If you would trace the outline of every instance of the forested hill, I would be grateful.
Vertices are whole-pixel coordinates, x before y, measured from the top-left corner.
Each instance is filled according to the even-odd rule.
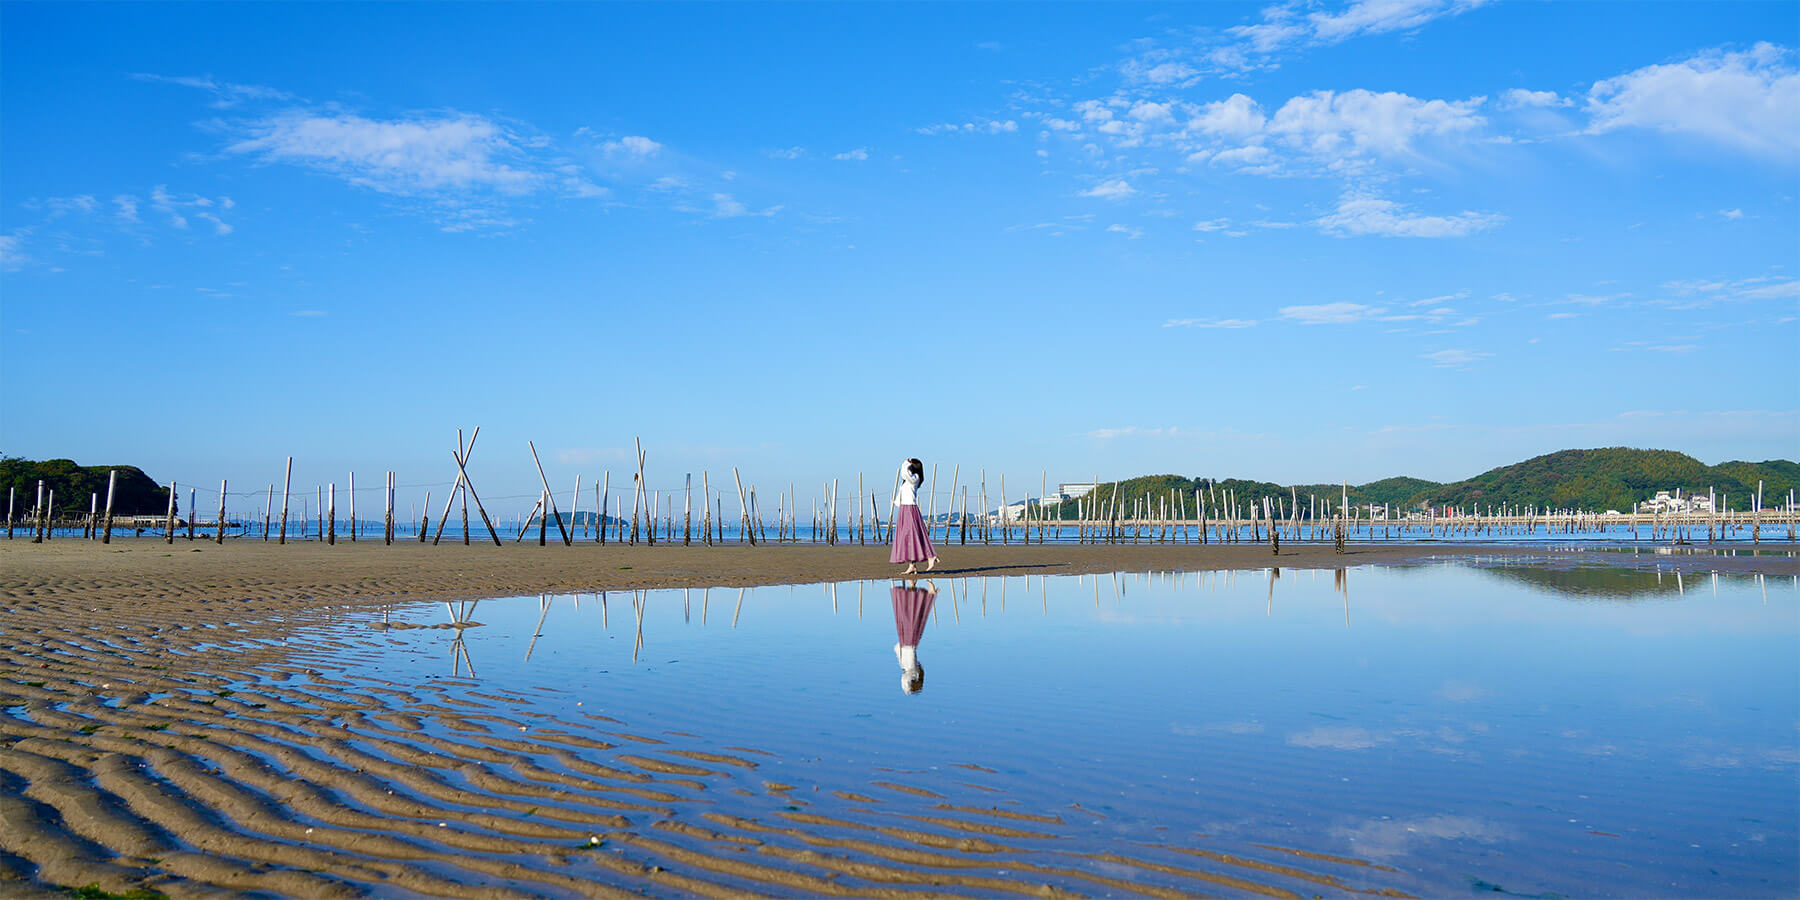
[[[1492,470],[1463,481],[1443,485],[1425,492],[1431,504],[1468,507],[1497,505],[1630,511],[1635,503],[1652,497],[1657,491],[1681,489],[1684,493],[1702,495],[1713,489],[1731,509],[1750,510],[1759,478],[1763,483],[1765,507],[1784,504],[1789,490],[1800,487],[1800,464],[1785,459],[1754,462],[1730,461],[1711,467],[1688,455],[1672,451],[1619,448],[1558,451]]]
[[[14,515],[17,520],[27,516],[36,501],[38,480],[43,480],[46,493],[55,490],[56,510],[73,515],[86,515],[92,495],[98,495],[98,503],[103,507],[106,501],[109,472],[116,469],[118,473],[113,505],[114,515],[162,515],[168,511],[168,488],[157,484],[136,466],[82,466],[69,459],[31,460],[15,457],[0,458],[0,492],[13,489]]]
[[[1622,448],[1559,451],[1488,471],[1468,479],[1447,484],[1402,475],[1347,487],[1351,504],[1386,504],[1397,510],[1427,505],[1485,509],[1496,506],[1629,511],[1635,503],[1664,490],[1704,495],[1711,488],[1730,509],[1749,510],[1760,478],[1763,482],[1765,507],[1785,504],[1789,489],[1800,489],[1800,464],[1786,460],[1755,462],[1729,461],[1712,467],[1680,452]],[[1118,482],[1117,493],[1124,501],[1149,494],[1157,504],[1174,489],[1191,502],[1195,491],[1232,492],[1244,504],[1264,498],[1281,498],[1286,503],[1297,496],[1302,510],[1309,508],[1311,495],[1338,503],[1345,487],[1335,484],[1285,485],[1248,479],[1212,479],[1170,475],[1137,476]],[[1102,483],[1096,494],[1103,501],[1113,495],[1114,483]],[[1075,517],[1074,501],[1062,503],[1063,518]]]

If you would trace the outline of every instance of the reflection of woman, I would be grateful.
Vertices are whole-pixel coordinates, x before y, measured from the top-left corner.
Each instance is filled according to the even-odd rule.
[[[908,568],[901,574],[916,574],[916,562],[926,562],[928,571],[936,565],[937,556],[919,510],[917,492],[923,482],[923,465],[919,459],[913,458],[905,461],[899,473],[899,483],[893,502],[895,508],[893,534],[893,544],[890,555],[890,563],[906,563]]]
[[[924,671],[917,658],[917,649],[933,607],[936,586],[927,580],[922,587],[895,584],[890,589],[898,640],[895,649],[897,660],[903,672],[901,683],[904,692],[912,695],[923,690]]]

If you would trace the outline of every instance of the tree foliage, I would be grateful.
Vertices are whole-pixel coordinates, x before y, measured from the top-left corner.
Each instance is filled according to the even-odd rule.
[[[135,466],[82,466],[69,459],[31,460],[15,457],[0,457],[0,490],[12,489],[15,493],[15,517],[22,518],[27,515],[36,501],[38,480],[43,480],[46,496],[54,489],[57,510],[83,515],[87,512],[91,495],[97,495],[100,508],[104,511],[110,470],[118,472],[113,503],[113,514],[121,516],[166,514],[170,495],[166,486],[160,486]]]

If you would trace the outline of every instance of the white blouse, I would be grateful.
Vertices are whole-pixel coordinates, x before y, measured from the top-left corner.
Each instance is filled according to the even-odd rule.
[[[902,466],[899,473],[899,482],[893,505],[903,505],[918,506],[916,490],[922,485],[922,476],[910,472],[906,466]]]

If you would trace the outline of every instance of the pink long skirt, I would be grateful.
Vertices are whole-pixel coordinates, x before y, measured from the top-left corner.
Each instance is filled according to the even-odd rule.
[[[894,524],[894,539],[889,561],[894,564],[925,561],[937,556],[918,506],[914,505],[901,505],[898,510]]]

